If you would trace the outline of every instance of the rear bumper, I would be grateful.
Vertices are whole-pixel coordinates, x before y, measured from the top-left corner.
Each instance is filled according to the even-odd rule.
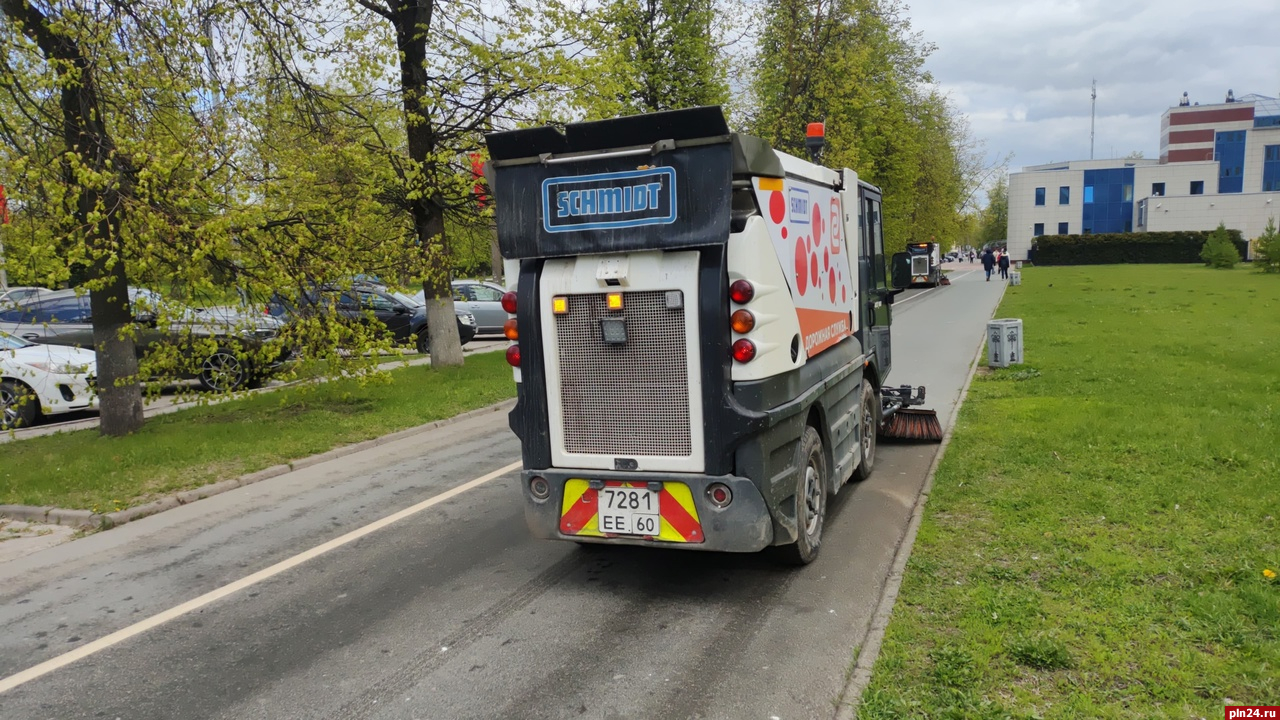
[[[524,495],[526,520],[533,535],[539,538],[607,544],[617,544],[678,549],[732,552],[755,552],[773,544],[773,522],[763,497],[751,480],[735,476],[712,476],[691,474],[647,472],[613,473],[595,470],[548,469],[544,470],[525,470],[522,474],[521,488]],[[685,484],[691,492],[704,538],[702,542],[667,542],[628,536],[600,537],[572,535],[561,532],[560,523],[566,482],[570,479],[639,482],[673,482]],[[706,501],[706,489],[713,481],[727,485],[733,493],[733,502],[725,508],[717,508]],[[550,497],[544,501],[536,500],[529,491],[529,479],[535,475],[545,478],[551,486]]]

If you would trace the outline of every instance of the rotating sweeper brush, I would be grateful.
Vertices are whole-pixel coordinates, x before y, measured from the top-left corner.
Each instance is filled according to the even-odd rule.
[[[936,411],[913,407],[925,403],[925,386],[914,388],[908,385],[895,388],[885,388],[881,389],[882,419],[880,438],[924,442],[940,442],[943,438],[943,431]]]

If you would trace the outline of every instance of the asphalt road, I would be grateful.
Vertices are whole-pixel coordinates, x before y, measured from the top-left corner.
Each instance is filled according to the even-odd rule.
[[[881,446],[875,475],[833,501],[821,557],[806,569],[783,569],[762,556],[603,548],[529,539],[514,472],[507,472],[346,544],[249,584],[245,577],[520,459],[517,445],[497,411],[204,500],[0,565],[0,687],[22,671],[169,610],[153,627],[0,694],[0,718],[780,718],[830,718],[858,643],[864,634],[937,446]],[[947,420],[1001,290],[960,265],[950,287],[901,295],[895,309],[893,382],[929,385],[931,404]],[[239,580],[230,593],[186,614],[172,608]]]

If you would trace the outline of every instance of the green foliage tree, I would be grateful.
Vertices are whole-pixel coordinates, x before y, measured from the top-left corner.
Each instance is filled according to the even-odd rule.
[[[975,146],[968,138],[967,127],[933,86],[923,64],[933,47],[912,31],[904,6],[896,0],[768,0],[762,4],[763,22],[753,73],[752,87],[754,106],[749,114],[749,130],[785,151],[802,156],[805,124],[820,120],[826,122],[828,146],[823,164],[850,167],[862,178],[884,189],[886,252],[901,251],[909,240],[934,237],[950,242],[959,231],[960,213],[965,204],[975,168]]]
[[[979,237],[980,245],[997,242],[1006,239],[1008,231],[1008,187],[1007,176],[1002,173],[988,190],[986,207],[982,210]]]
[[[1280,233],[1277,229],[1275,218],[1271,216],[1264,231],[1256,240],[1256,257],[1254,262],[1261,272],[1268,273],[1280,273]]]
[[[592,52],[581,64],[582,82],[573,95],[586,120],[698,106],[723,104],[728,96],[725,67],[712,36],[718,22],[714,0],[608,0],[586,19],[581,31]]]
[[[1201,258],[1207,266],[1222,269],[1228,269],[1232,268],[1241,261],[1239,252],[1231,241],[1227,230],[1224,224],[1220,223],[1218,227],[1210,234],[1201,251]]]

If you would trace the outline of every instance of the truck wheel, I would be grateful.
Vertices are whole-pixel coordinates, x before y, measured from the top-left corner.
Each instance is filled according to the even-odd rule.
[[[10,430],[34,425],[39,410],[38,403],[33,391],[23,383],[15,380],[4,380],[0,385],[0,430]]]
[[[790,565],[806,565],[817,557],[820,548],[828,494],[828,471],[820,434],[812,427],[807,425],[801,439],[798,457],[798,465],[795,515],[797,527],[797,539],[795,543],[776,548],[780,560]]]
[[[871,383],[864,379],[862,385],[860,423],[860,462],[854,473],[854,481],[862,481],[868,478],[873,470],[879,429],[881,422],[881,410],[879,400]]]

